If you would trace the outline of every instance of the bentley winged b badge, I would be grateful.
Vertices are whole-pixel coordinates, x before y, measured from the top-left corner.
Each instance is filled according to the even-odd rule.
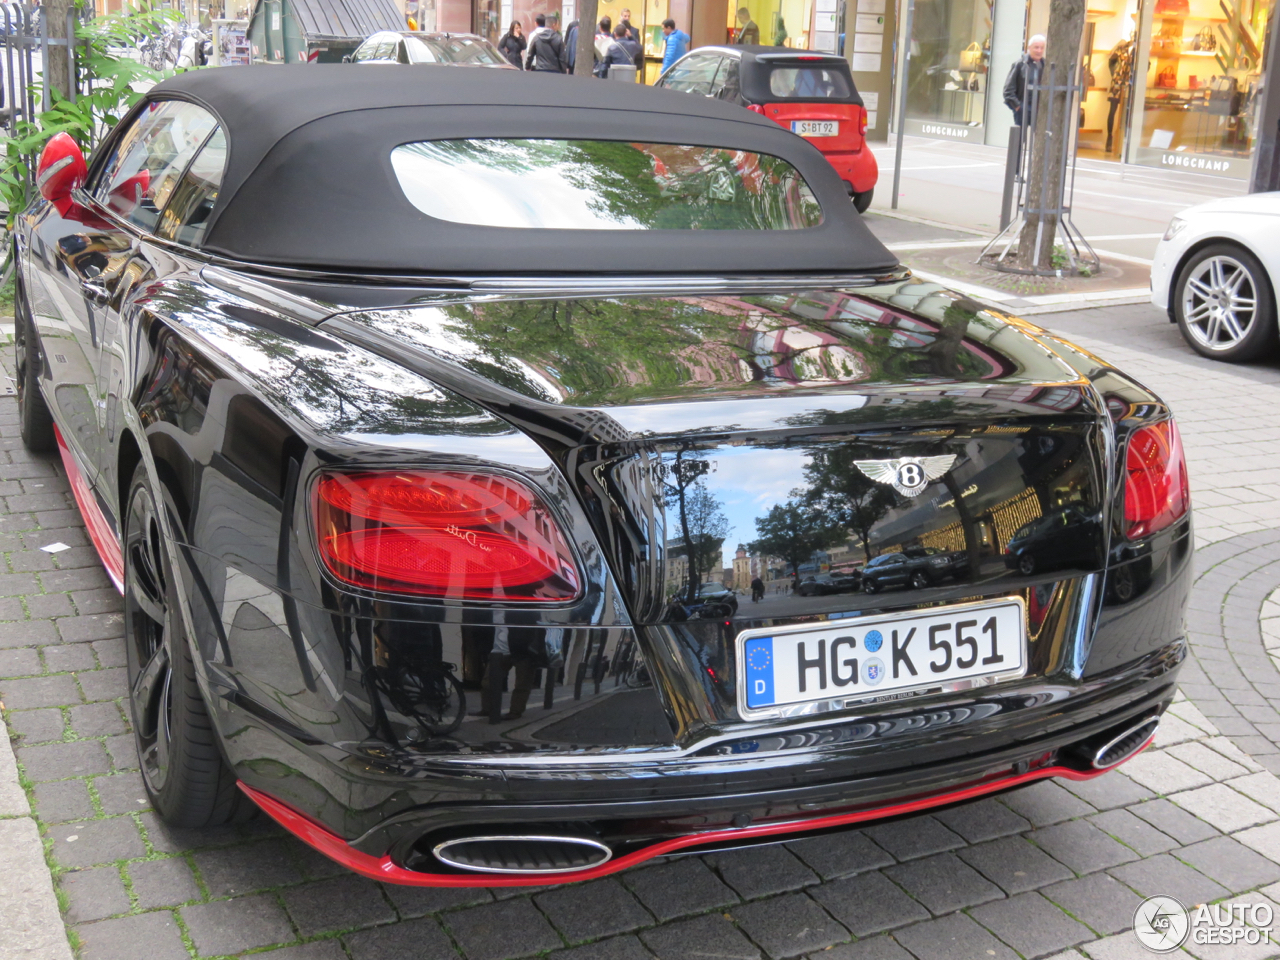
[[[929,483],[943,476],[955,462],[957,455],[948,454],[935,456],[879,460],[865,460],[853,461],[858,470],[873,481],[889,485],[905,496],[914,497],[921,493]]]

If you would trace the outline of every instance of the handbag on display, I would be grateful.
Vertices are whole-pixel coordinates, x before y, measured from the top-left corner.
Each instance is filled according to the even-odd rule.
[[[1157,0],[1154,13],[1159,17],[1185,17],[1190,15],[1190,0]]]
[[[983,59],[983,51],[981,46],[976,40],[960,52],[960,70],[965,71],[976,72],[981,68]]]
[[[1231,76],[1217,76],[1210,79],[1208,86],[1208,114],[1216,116],[1238,116],[1241,100],[1241,93],[1237,79]]]
[[[1216,38],[1211,27],[1207,26],[1199,31],[1192,40],[1190,49],[1201,52],[1211,52],[1216,50]]]
[[[1177,69],[1170,66],[1159,71],[1156,80],[1155,86],[1158,88],[1172,89],[1177,87]]]

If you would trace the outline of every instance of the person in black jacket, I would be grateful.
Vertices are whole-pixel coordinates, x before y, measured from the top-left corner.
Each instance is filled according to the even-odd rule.
[[[1038,83],[1042,72],[1046,41],[1045,36],[1037,34],[1028,39],[1026,53],[1012,66],[1003,89],[1003,99],[1005,104],[1013,112],[1015,125],[1031,124],[1032,117],[1023,118],[1022,111],[1025,90],[1028,82]]]
[[[508,32],[500,39],[498,46],[499,50],[503,55],[513,66],[523,69],[523,54],[527,46],[527,41],[523,34],[521,23],[517,20],[512,20]]]
[[[643,39],[640,29],[631,23],[631,12],[628,8],[624,8],[621,12],[619,24],[627,29],[627,37],[636,44],[637,48],[640,52],[636,64],[637,68],[643,67]]]
[[[614,65],[634,66],[641,51],[639,44],[629,38],[627,28],[620,22],[618,26],[614,28],[612,41],[606,49],[605,54],[595,71],[596,76],[608,79],[610,67]]]
[[[537,27],[529,39],[526,69],[531,71],[566,73],[568,64],[564,49],[563,39],[558,29],[559,16],[555,12],[544,16],[539,14],[535,19]]]

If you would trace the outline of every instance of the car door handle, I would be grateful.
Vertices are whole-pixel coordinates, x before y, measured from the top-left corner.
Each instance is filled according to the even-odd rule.
[[[81,283],[81,288],[83,293],[87,300],[98,306],[106,306],[111,297],[110,291],[100,285],[86,281]]]

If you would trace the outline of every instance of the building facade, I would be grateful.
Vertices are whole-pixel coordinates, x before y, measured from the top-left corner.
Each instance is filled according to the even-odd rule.
[[[1086,89],[1078,134],[1079,157],[1247,180],[1257,143],[1272,3],[1268,0],[1089,0],[1081,64]],[[1005,145],[1013,116],[1003,102],[1003,84],[1030,36],[1047,32],[1050,0],[914,0],[907,81],[906,133],[939,139]],[[898,40],[906,43],[905,0],[900,0]],[[848,0],[860,4],[879,0]]]

